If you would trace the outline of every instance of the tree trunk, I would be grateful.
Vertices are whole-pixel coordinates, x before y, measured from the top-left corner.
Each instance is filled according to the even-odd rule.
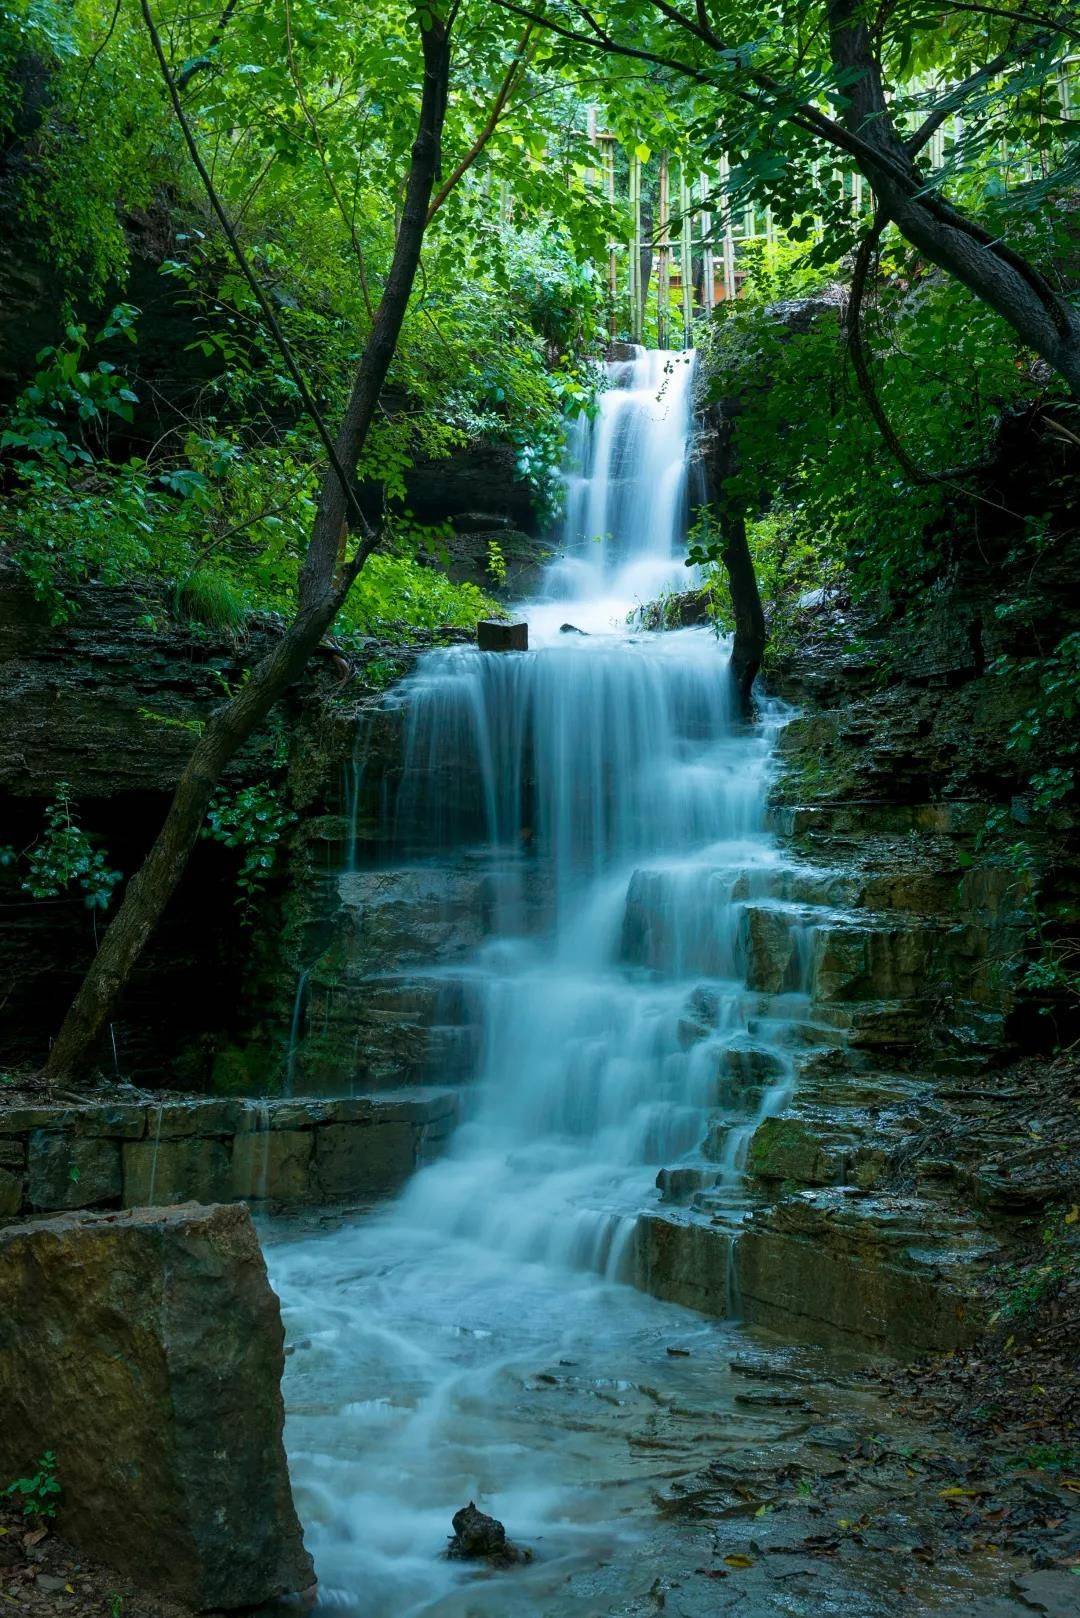
[[[737,397],[714,401],[706,416],[714,432],[705,461],[706,496],[718,512],[721,538],[720,559],[727,574],[735,623],[735,631],[728,671],[741,715],[749,719],[753,711],[752,686],[762,663],[766,642],[766,623],[754,566],[749,547],[743,508],[733,503],[724,486],[737,472],[736,423],[740,407]]]
[[[752,712],[752,687],[762,662],[766,641],[765,619],[752,558],[749,548],[744,516],[741,511],[724,511],[721,517],[721,532],[723,540],[722,560],[727,572],[735,621],[735,632],[729,669],[741,713],[747,718]]]
[[[861,0],[828,0],[831,52],[836,70],[849,78],[845,122],[849,132],[880,154],[880,162],[868,157],[858,159],[861,171],[872,186],[880,206],[902,234],[921,254],[957,279],[1007,321],[1023,342],[1046,360],[1066,381],[1073,393],[1080,396],[1080,315],[1059,297],[1033,266],[930,190],[893,123]]]
[[[360,541],[351,562],[339,569],[338,545],[347,510],[347,494],[332,466],[324,474],[311,539],[300,574],[298,613],[278,645],[258,664],[240,692],[214,714],[182,774],[164,824],[142,866],[128,883],[118,912],[110,924],[49,1053],[44,1072],[48,1082],[66,1079],[84,1062],[186,868],[214,790],[228,764],[286,689],[297,679],[346,598],[348,590],[374,546],[373,536]],[[341,464],[353,470],[364,446],[403,323],[418,266],[428,208],[438,166],[449,79],[449,30],[436,20],[422,30],[424,78],[417,134],[412,150],[406,195],[391,266],[335,443]]]

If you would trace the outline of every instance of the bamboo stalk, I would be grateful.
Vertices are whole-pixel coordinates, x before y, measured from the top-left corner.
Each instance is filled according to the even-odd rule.
[[[640,342],[642,333],[642,314],[640,260],[641,214],[641,162],[634,151],[629,158],[630,170],[629,175],[631,230],[629,257],[629,284],[631,315],[631,341]]]
[[[712,240],[713,222],[713,215],[709,204],[711,199],[708,177],[702,172],[699,181],[700,199],[702,204],[701,223],[703,263],[703,305],[708,315],[712,313],[715,300],[715,272],[714,249]]]
[[[602,132],[598,137],[601,144],[601,162],[605,196],[609,204],[614,205],[615,197],[615,137]],[[615,338],[617,334],[618,263],[616,241],[612,239],[609,244],[608,261],[609,326],[610,337]]]
[[[723,260],[725,295],[726,300],[733,299],[736,292],[735,269],[735,253],[730,196],[730,168],[729,161],[725,156],[721,161],[721,201],[723,212]]]
[[[663,151],[660,156],[659,189],[659,239],[657,289],[657,344],[662,349],[669,347],[670,301],[670,266],[669,161],[667,152]]]
[[[692,345],[693,329],[693,274],[690,207],[691,203],[690,187],[686,175],[686,161],[684,157],[680,164],[680,215],[681,219],[680,248],[684,339],[684,346],[688,348]]]

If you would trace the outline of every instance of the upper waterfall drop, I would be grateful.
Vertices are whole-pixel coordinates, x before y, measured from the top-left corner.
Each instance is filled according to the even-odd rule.
[[[594,634],[623,626],[631,608],[682,586],[687,576],[683,562],[688,504],[688,447],[691,439],[695,353],[637,349],[633,359],[614,361],[607,366],[607,386],[599,393],[593,414],[581,413],[568,438],[565,478],[565,511],[557,561],[549,569],[542,598],[527,605],[534,643],[546,644],[560,630],[569,610],[575,627]]]

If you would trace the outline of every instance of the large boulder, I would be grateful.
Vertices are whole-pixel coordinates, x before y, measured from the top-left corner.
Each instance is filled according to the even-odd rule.
[[[58,1217],[6,1227],[0,1239],[0,1481],[20,1475],[46,1450],[54,1450],[63,1493],[57,1527],[74,1544],[138,1582],[199,1609],[244,1609],[311,1587],[315,1578],[292,1501],[282,1437],[283,1327],[254,1229],[245,1207],[189,1206]]]

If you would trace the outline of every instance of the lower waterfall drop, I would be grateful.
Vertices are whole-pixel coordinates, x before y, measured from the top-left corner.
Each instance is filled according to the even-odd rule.
[[[632,607],[683,584],[693,356],[645,352],[613,367],[594,420],[579,423],[571,448],[564,541],[542,599],[527,604],[533,650],[503,655],[458,646],[428,653],[390,699],[403,705],[405,752],[392,829],[400,861],[455,872],[484,909],[486,936],[464,965],[431,963],[430,975],[466,984],[475,1059],[463,1120],[444,1158],[420,1170],[396,1202],[329,1234],[281,1239],[269,1254],[293,1346],[286,1381],[290,1465],[326,1605],[362,1618],[509,1618],[610,1612],[613,1592],[646,1579],[654,1483],[700,1463],[699,1432],[727,1398],[730,1432],[767,1438],[777,1416],[736,1410],[726,1386],[725,1326],[623,1285],[643,1278],[643,1216],[658,1206],[657,1182],[699,1189],[720,1232],[736,1230],[743,1208],[743,1158],[756,1122],[783,1106],[794,1082],[789,1030],[806,1005],[797,964],[769,1002],[746,988],[745,900],[770,897],[780,856],[762,827],[776,711],[747,728],[731,711],[725,649],[707,627],[648,634],[627,626]],[[530,1567],[486,1583],[437,1556],[453,1511],[473,1498],[537,1553]],[[628,1423],[663,1424],[662,1466],[645,1445],[627,1455]],[[694,1353],[664,1360],[673,1337]]]

